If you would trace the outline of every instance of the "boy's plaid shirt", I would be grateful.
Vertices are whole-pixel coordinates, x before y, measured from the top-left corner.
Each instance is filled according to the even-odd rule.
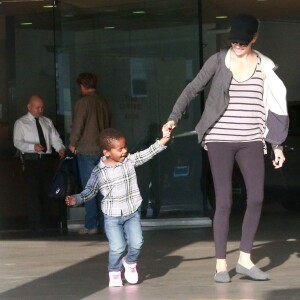
[[[138,186],[135,168],[136,167],[143,164],[153,158],[157,154],[167,148],[157,141],[145,150],[128,155],[123,163],[118,163],[115,167],[104,165],[105,156],[101,158],[99,163],[93,170],[89,180],[84,190],[79,194],[75,195],[76,201],[76,206],[82,204],[95,196],[99,190],[103,197],[101,204],[101,208],[104,214],[111,216],[126,216],[135,212],[141,204],[142,200]]]

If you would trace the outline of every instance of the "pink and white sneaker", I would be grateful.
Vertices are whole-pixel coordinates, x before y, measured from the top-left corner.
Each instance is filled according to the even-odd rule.
[[[122,262],[125,269],[125,273],[124,274],[125,278],[128,282],[128,283],[132,284],[136,284],[138,281],[138,273],[136,269],[137,264],[136,263],[128,264],[125,260],[123,257]]]
[[[121,277],[121,271],[113,271],[109,272],[109,287],[119,287],[123,286],[123,283]]]

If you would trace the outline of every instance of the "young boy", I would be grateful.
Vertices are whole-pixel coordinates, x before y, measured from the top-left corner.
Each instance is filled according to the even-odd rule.
[[[138,274],[136,268],[137,262],[143,242],[142,230],[140,220],[140,208],[142,201],[137,182],[135,167],[143,164],[165,149],[165,145],[170,139],[170,131],[163,129],[163,137],[148,148],[134,154],[128,154],[126,140],[123,134],[113,128],[109,128],[102,131],[100,135],[100,143],[103,150],[103,154],[98,165],[93,170],[89,180],[84,190],[79,194],[66,197],[65,201],[68,206],[77,206],[91,199],[100,191],[103,196],[101,207],[104,214],[104,220],[105,230],[109,243],[109,257],[108,261],[109,281],[109,286],[112,287],[124,286],[121,277],[121,272],[124,266],[125,270],[124,277],[131,284],[136,284],[138,281]],[[124,256],[127,244],[128,244],[127,254]]]

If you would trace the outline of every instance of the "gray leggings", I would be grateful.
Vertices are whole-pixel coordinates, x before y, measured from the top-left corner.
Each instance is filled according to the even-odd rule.
[[[265,169],[264,162],[263,145],[261,141],[255,142],[232,143],[218,142],[207,143],[208,155],[214,183],[216,200],[216,208],[213,223],[214,237],[216,254],[216,258],[221,259],[226,258],[226,248],[229,226],[229,220],[232,203],[232,173],[235,159],[244,178],[247,194],[247,206],[243,221],[241,241],[240,246],[240,250],[247,253],[251,253],[254,239],[258,226],[261,213],[264,191],[264,175]]]

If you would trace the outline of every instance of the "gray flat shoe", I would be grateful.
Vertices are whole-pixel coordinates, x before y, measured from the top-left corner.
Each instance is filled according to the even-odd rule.
[[[214,277],[214,281],[218,283],[227,283],[231,282],[231,280],[228,272],[226,271],[220,271],[222,272],[215,273]]]
[[[236,268],[236,272],[239,274],[245,275],[249,277],[254,280],[258,280],[263,281],[268,280],[270,279],[267,273],[264,272],[258,268],[259,267],[254,266],[250,269],[248,269],[237,263]]]

